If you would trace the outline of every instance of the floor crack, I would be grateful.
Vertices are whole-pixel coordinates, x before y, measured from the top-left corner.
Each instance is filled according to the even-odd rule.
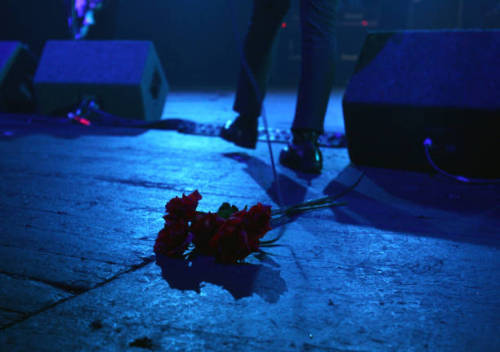
[[[40,309],[36,311],[29,313],[25,313],[23,317],[19,319],[6,324],[0,327],[0,331],[5,330],[25,321],[26,320],[39,314],[47,311],[59,305],[77,297],[83,294],[91,291],[101,287],[117,279],[126,274],[134,272],[154,262],[156,256],[152,255],[147,257],[142,258],[142,262],[134,265],[131,265],[129,269],[123,271],[110,278],[99,283],[90,288],[80,291]],[[15,276],[15,274],[11,274],[5,273],[0,271],[0,273],[11,276]],[[33,281],[45,282],[38,279]]]

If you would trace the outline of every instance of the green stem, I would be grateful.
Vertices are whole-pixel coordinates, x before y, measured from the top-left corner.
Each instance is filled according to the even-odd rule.
[[[260,243],[260,247],[270,248],[273,247],[277,247],[281,246],[280,244],[270,243],[270,241],[265,241],[267,242],[261,241]]]
[[[354,183],[346,189],[336,195],[323,197],[318,199],[308,201],[288,207],[288,208],[276,210],[272,212],[272,216],[287,214],[291,213],[296,209],[302,209],[305,207],[321,205],[329,204],[340,198],[355,189],[361,181],[364,176],[364,173],[362,173],[355,183]]]
[[[324,204],[311,205],[290,209],[286,211],[286,215],[296,214],[299,213],[303,213],[314,210],[324,208],[326,208],[338,206],[343,206],[347,204],[346,202],[339,202],[331,201],[333,202],[322,203]]]
[[[287,213],[281,214],[272,218],[275,222],[280,219],[303,213],[314,210],[323,208],[327,208],[337,206],[343,206],[347,204],[346,202],[331,202],[329,203],[321,204],[317,205],[291,209]],[[284,232],[271,240],[265,241],[260,241],[260,245],[268,246],[276,242],[283,236]]]

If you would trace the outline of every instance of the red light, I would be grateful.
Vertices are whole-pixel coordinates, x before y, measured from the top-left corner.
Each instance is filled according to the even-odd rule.
[[[91,125],[91,123],[88,119],[82,118],[81,117],[79,121],[82,125],[89,126]]]
[[[86,126],[90,126],[91,125],[91,121],[85,118],[78,116],[74,116],[71,118],[73,122]]]
[[[368,22],[367,20],[362,20],[361,23],[363,27],[367,27],[369,23]]]
[[[286,28],[287,27],[287,23],[286,22],[282,22],[281,26],[282,28]]]

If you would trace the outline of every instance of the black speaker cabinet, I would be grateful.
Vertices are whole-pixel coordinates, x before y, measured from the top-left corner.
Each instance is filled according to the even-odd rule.
[[[364,44],[357,66],[343,97],[344,117],[349,154],[352,162],[361,165],[412,170],[430,170],[422,144],[426,138],[432,138],[431,156],[440,167],[450,172],[473,177],[500,177],[500,30],[473,30],[468,31],[416,31],[373,33],[369,34]]]
[[[114,115],[126,118],[149,120],[157,120],[161,117],[168,90],[168,84],[163,70],[157,56],[153,43],[148,41],[50,41],[46,43],[34,81],[39,112],[45,115],[56,115],[64,113],[73,108],[86,98],[94,98],[102,110]]]
[[[34,110],[33,83],[33,78],[36,68],[36,60],[24,45],[19,42],[11,41],[0,41],[0,112],[30,112]]]

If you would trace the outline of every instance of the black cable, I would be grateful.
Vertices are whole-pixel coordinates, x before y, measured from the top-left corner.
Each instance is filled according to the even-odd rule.
[[[455,175],[447,172],[442,169],[435,163],[430,154],[430,147],[432,146],[432,142],[431,138],[426,138],[423,142],[424,149],[427,160],[433,169],[438,173],[446,177],[453,179],[458,182],[470,184],[500,184],[500,179],[494,179],[490,180],[486,179],[480,179],[470,178],[460,175]]]

